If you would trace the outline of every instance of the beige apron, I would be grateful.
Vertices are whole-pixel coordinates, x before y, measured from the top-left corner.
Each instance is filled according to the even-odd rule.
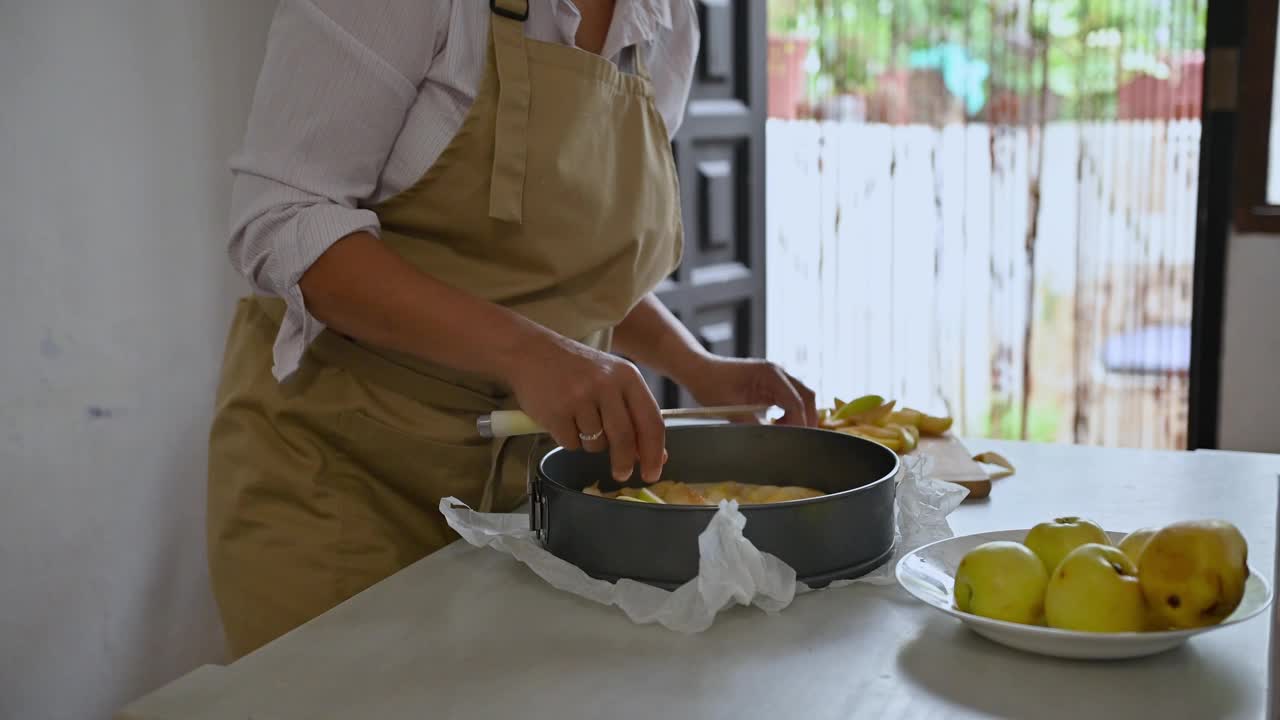
[[[242,656],[455,539],[437,509],[440,499],[451,495],[480,508],[511,511],[523,500],[527,444],[506,449],[475,434],[477,415],[512,405],[509,391],[496,383],[358,343],[327,330],[311,345],[297,374],[282,385],[271,376],[272,344],[285,308],[279,299],[241,299],[228,340],[210,442],[208,549],[213,587],[233,655]],[[683,244],[675,173],[666,129],[653,101],[651,85],[634,51],[637,74],[627,74],[597,55],[572,47],[525,39],[521,17],[527,14],[526,2],[505,0],[492,15],[486,70],[475,101],[456,137],[418,183],[377,207],[384,241],[415,266],[452,285],[514,310],[567,337],[607,349],[612,328],[678,264]]]

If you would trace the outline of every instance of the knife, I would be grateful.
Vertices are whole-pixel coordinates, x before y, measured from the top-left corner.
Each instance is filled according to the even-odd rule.
[[[547,431],[524,412],[517,410],[499,410],[478,418],[476,424],[477,432],[484,438],[499,438],[535,434],[543,434]],[[770,404],[692,408],[663,409],[659,412],[664,419],[693,419],[716,418],[725,419],[746,416],[758,416],[772,407]]]

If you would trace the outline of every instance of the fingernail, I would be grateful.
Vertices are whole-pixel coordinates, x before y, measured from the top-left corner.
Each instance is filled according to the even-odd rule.
[[[668,452],[664,449],[662,457],[662,464],[664,465],[668,462],[669,458],[669,456]]]
[[[613,470],[613,476],[614,480],[619,483],[624,483],[630,478],[631,474],[630,472],[619,470]]]

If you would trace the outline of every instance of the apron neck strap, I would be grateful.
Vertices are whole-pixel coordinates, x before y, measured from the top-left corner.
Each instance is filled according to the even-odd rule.
[[[523,22],[528,19],[529,9],[529,4],[528,0],[490,0],[490,7],[492,12],[498,15],[512,20],[518,22]]]
[[[499,85],[493,165],[490,191],[489,216],[496,220],[520,224],[522,220],[523,196],[527,159],[527,130],[530,102],[530,81],[523,23],[528,17],[528,0],[491,0],[491,34]]]

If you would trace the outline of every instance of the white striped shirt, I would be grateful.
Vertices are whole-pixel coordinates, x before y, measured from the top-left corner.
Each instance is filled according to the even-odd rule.
[[[289,308],[274,346],[274,375],[282,380],[295,371],[307,346],[325,327],[306,311],[297,280],[335,241],[355,231],[379,232],[378,219],[368,207],[409,187],[427,171],[458,130],[473,101],[485,67],[490,10],[486,0],[281,0],[274,18],[242,148],[233,158],[232,229],[228,250],[233,263],[258,292],[283,297]],[[626,47],[639,46],[653,80],[657,105],[672,134],[683,117],[699,42],[694,0],[619,0],[601,55],[617,63]],[[571,0],[531,0],[525,35],[536,40],[573,45],[581,14]]]

